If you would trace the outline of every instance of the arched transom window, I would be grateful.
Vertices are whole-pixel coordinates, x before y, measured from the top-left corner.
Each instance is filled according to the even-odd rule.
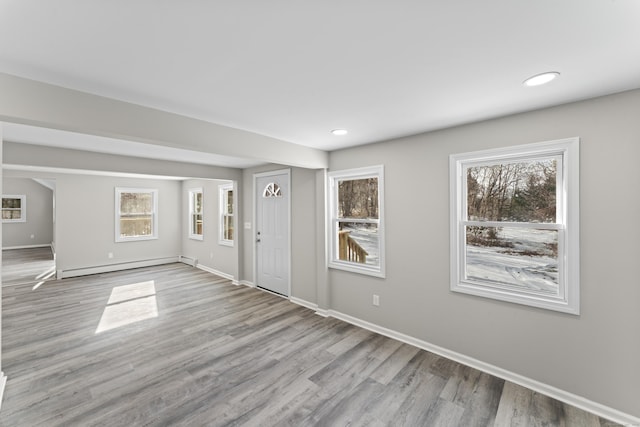
[[[263,192],[263,196],[264,198],[275,197],[282,197],[283,195],[280,186],[277,184],[272,182],[272,183],[267,184]]]

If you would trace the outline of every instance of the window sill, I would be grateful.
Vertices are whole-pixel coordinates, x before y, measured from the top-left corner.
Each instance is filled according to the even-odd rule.
[[[381,278],[386,278],[385,272],[380,270],[376,268],[366,267],[359,266],[352,263],[343,263],[334,261],[330,261],[328,267],[332,269],[347,271],[353,273],[361,274]]]
[[[159,238],[156,236],[136,236],[136,237],[116,238],[115,241],[117,243],[127,242],[136,241],[157,240]]]

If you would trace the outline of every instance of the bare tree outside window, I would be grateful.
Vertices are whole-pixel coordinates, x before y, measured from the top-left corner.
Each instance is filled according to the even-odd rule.
[[[25,215],[26,195],[2,195],[2,218],[3,222],[25,222],[26,220]]]
[[[150,239],[157,238],[157,190],[116,188],[116,212],[117,218],[116,237],[116,241],[137,240]]]
[[[234,210],[234,196],[233,183],[219,185],[219,214],[220,218],[219,222],[220,226],[219,235],[219,243],[228,246],[233,246],[235,237]],[[275,184],[271,182],[263,192],[263,197],[282,197],[282,190]]]
[[[451,209],[451,290],[578,314],[579,306],[579,250],[578,239],[579,225],[578,138],[570,138],[565,140],[551,141],[517,147],[509,147],[450,156]]]
[[[333,268],[380,277],[385,277],[384,211],[384,167],[380,165],[347,170],[329,172],[329,216],[331,223],[329,239],[331,250],[329,266]]]

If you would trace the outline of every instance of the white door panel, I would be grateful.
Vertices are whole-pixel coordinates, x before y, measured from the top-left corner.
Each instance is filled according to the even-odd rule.
[[[261,175],[256,177],[256,253],[257,261],[256,266],[257,286],[288,296],[289,292],[289,262],[290,258],[289,237],[289,203],[290,199],[289,182],[289,174],[280,172],[273,175]]]

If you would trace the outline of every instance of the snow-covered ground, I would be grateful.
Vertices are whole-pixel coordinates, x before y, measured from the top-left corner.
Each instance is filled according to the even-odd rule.
[[[467,277],[470,279],[527,289],[536,292],[558,294],[558,262],[549,246],[557,243],[557,232],[548,230],[535,230],[505,227],[498,230],[498,240],[509,242],[512,247],[467,245]],[[379,237],[376,228],[369,228],[360,224],[343,224],[343,230],[350,230],[350,236],[368,253],[366,260],[366,265],[379,265]],[[537,256],[522,253],[542,254]]]
[[[557,243],[557,232],[544,230],[533,230],[518,228],[505,228],[498,231],[498,238],[511,243],[513,247],[467,245],[467,277],[474,280],[491,282],[526,289],[532,291],[553,294],[558,294],[558,262],[549,246]],[[523,254],[523,252],[542,254],[537,256]]]

